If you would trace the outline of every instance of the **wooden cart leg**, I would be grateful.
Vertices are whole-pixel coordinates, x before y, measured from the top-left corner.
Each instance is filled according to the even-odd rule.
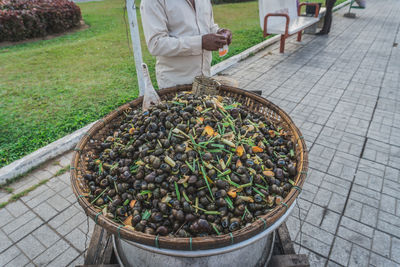
[[[289,232],[287,228],[286,223],[283,223],[277,230],[277,238],[274,249],[274,254],[271,258],[268,267],[310,267],[308,256],[304,254],[295,254],[293,243],[291,240]]]
[[[112,240],[111,235],[103,228],[98,225],[95,225],[93,233],[91,239],[90,243],[84,263],[84,266],[88,265],[105,264],[110,264],[111,259],[113,251]]]
[[[282,34],[281,36],[280,47],[280,53],[284,53],[285,45],[285,40],[286,36]]]
[[[301,42],[302,36],[302,31],[298,32],[298,34],[297,41],[300,42]]]

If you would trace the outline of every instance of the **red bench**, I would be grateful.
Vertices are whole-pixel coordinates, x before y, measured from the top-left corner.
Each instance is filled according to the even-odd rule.
[[[302,34],[302,30],[319,22],[319,3],[302,3],[298,6],[296,0],[259,0],[260,25],[263,30],[264,37],[265,37],[271,34],[281,34],[280,52],[283,53],[285,46],[285,40],[290,36],[297,33],[298,35],[297,41],[301,42]],[[313,17],[300,16],[301,6],[310,5],[315,6],[315,16]]]

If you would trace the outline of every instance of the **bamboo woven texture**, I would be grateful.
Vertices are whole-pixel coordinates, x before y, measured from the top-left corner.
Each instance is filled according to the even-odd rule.
[[[123,119],[123,111],[140,108],[144,97],[140,97],[120,107],[95,124],[85,135],[76,146],[71,165],[71,182],[74,194],[77,196],[79,204],[82,206],[86,214],[90,217],[99,225],[103,227],[108,231],[122,238],[142,244],[161,248],[165,248],[179,250],[200,250],[218,248],[241,242],[252,237],[265,230],[282,216],[294,202],[300,192],[306,178],[308,167],[308,153],[306,149],[306,145],[301,133],[287,114],[277,106],[266,99],[257,95],[238,88],[223,85],[219,87],[219,95],[231,97],[243,105],[247,106],[250,111],[260,113],[276,123],[291,134],[291,138],[296,147],[295,148],[297,163],[297,175],[294,180],[295,185],[280,205],[277,206],[265,215],[260,216],[250,225],[229,234],[214,236],[183,238],[151,235],[132,230],[117,223],[103,215],[100,209],[93,207],[85,196],[90,192],[83,178],[86,167],[90,143],[91,139],[95,140],[98,135],[107,131],[109,125],[113,124],[118,125]],[[158,92],[162,100],[172,99],[179,92],[191,90],[192,85],[184,85],[160,90]]]
[[[213,95],[217,93],[218,91],[218,87],[222,84],[216,80],[210,78],[205,76],[196,76],[194,80],[192,87],[192,91],[196,96],[207,95]]]

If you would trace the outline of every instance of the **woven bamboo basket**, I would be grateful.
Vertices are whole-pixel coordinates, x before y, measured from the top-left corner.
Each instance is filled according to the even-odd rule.
[[[200,250],[225,247],[243,241],[252,237],[265,230],[282,216],[294,202],[300,192],[306,177],[308,166],[308,154],[304,140],[299,130],[288,115],[277,106],[264,98],[244,90],[223,85],[218,88],[219,95],[231,97],[235,99],[243,105],[247,106],[250,111],[259,113],[267,117],[271,120],[279,124],[283,129],[288,130],[291,134],[291,139],[295,145],[295,149],[297,161],[297,175],[294,180],[295,184],[282,203],[263,216],[258,217],[250,226],[245,227],[230,234],[215,236],[184,238],[151,235],[129,229],[113,221],[102,214],[101,210],[97,209],[89,203],[85,196],[90,192],[84,180],[83,175],[85,173],[88,154],[91,146],[90,139],[99,139],[104,140],[107,131],[110,125],[119,125],[123,118],[123,112],[141,107],[143,97],[140,97],[120,107],[96,123],[85,135],[76,146],[71,165],[71,180],[73,191],[86,214],[93,219],[95,223],[103,227],[111,233],[116,235],[121,238],[146,245],[161,248],[181,250]],[[160,90],[158,92],[162,100],[166,100],[175,97],[178,92],[187,91],[191,91],[192,85],[184,85]]]

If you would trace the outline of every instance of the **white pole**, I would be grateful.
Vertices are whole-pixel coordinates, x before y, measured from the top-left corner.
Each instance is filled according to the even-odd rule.
[[[145,83],[144,82],[144,77],[142,67],[143,60],[142,57],[141,45],[139,31],[139,27],[137,19],[135,0],[126,0],[126,3],[129,23],[133,50],[135,63],[139,87],[139,94],[140,96],[144,94]]]

